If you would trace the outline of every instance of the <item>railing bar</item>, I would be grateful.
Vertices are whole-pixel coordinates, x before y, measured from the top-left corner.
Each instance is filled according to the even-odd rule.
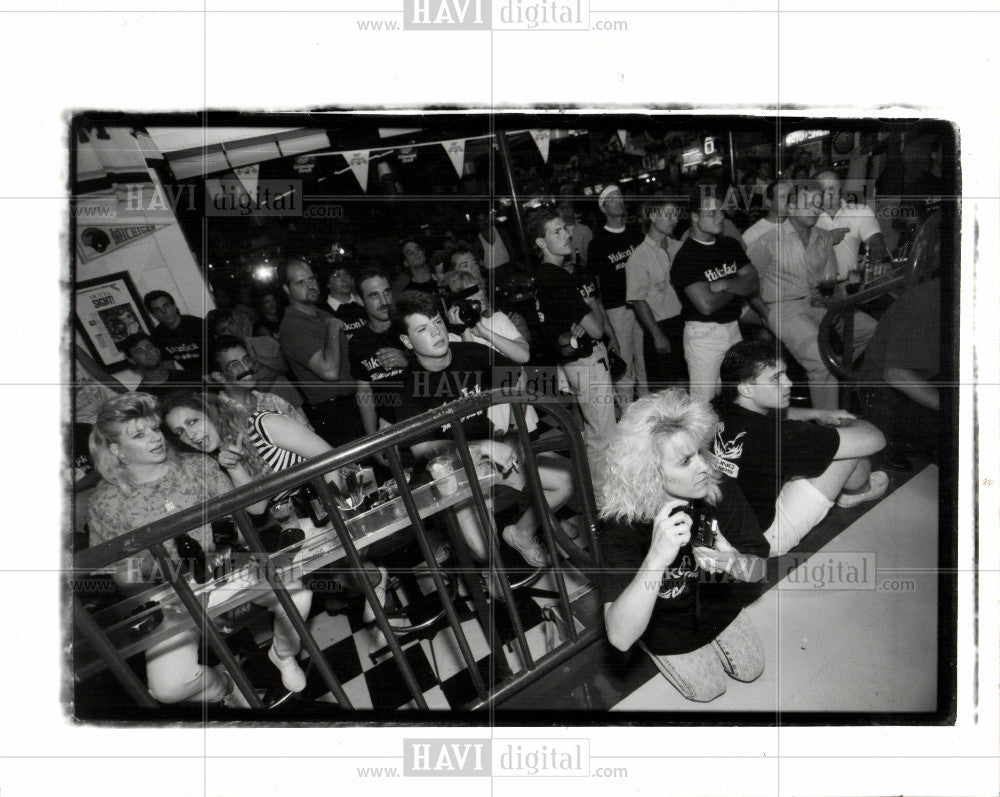
[[[254,524],[245,510],[238,510],[233,513],[233,517],[244,538],[258,556],[262,556],[266,565],[263,572],[277,599],[299,637],[300,641],[306,648],[319,673],[337,700],[339,707],[349,709],[354,707],[308,628],[277,572],[272,566]]]
[[[103,631],[97,624],[77,596],[73,596],[74,619],[79,630],[90,643],[98,654],[104,659],[114,676],[136,702],[143,708],[156,708],[159,704],[150,695],[138,677]]]
[[[198,626],[202,634],[221,661],[252,708],[262,709],[264,706],[246,675],[227,645],[186,581],[181,569],[175,566],[163,543],[156,543],[149,549],[181,601]]]
[[[522,406],[516,404],[511,407],[515,421],[516,430],[520,441],[525,465],[524,474],[538,513],[544,538],[552,563],[552,571],[556,582],[560,603],[564,609],[571,641],[576,643],[578,635],[576,630],[562,568],[561,556],[555,544],[553,536],[551,508],[546,504],[538,470],[538,460],[531,446],[531,442],[527,432],[525,414]]]
[[[469,481],[475,503],[487,538],[489,559],[488,564],[491,578],[495,577],[501,588],[508,613],[511,619],[522,660],[527,668],[534,668],[534,661],[529,649],[521,618],[514,601],[512,591],[504,568],[499,566],[502,561],[500,552],[497,532],[492,514],[486,511],[486,507],[475,466],[472,460],[464,430],[458,422],[451,422],[451,433],[458,447],[458,452]]]
[[[360,587],[373,610],[378,625],[382,632],[418,709],[429,710],[426,701],[385,614],[383,607],[377,598],[352,537],[341,513],[334,500],[331,488],[322,477],[314,479],[313,483],[340,539],[346,555]]]
[[[405,494],[401,486],[400,490],[407,511],[411,519],[411,524],[424,559],[427,564],[436,589],[440,597],[446,616],[454,634],[462,656],[465,661],[477,692],[484,699],[488,694],[488,690],[479,671],[470,646],[462,628],[457,612],[442,578],[440,569],[428,540],[425,528],[411,493],[406,489]],[[398,486],[404,485],[406,481],[402,463],[398,451],[391,447],[387,452],[390,468]]]

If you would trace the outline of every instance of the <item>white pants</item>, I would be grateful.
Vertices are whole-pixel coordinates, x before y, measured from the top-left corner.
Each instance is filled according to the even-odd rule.
[[[819,327],[827,308],[810,306],[809,299],[781,300],[768,306],[767,325],[775,335],[788,349],[802,367],[807,370],[813,409],[837,409],[839,405],[838,380],[828,369],[819,351],[818,342]],[[874,334],[876,321],[862,312],[854,312],[854,357],[864,350]]]
[[[147,684],[152,697],[162,703],[175,703],[188,700],[218,702],[224,697],[229,683],[219,672],[198,663],[199,639],[200,631],[192,630],[155,645],[146,652]],[[278,657],[283,658],[297,654],[300,648],[299,638],[286,613],[280,606],[274,593],[269,592],[267,596],[253,602],[271,609],[274,615],[273,646]],[[287,584],[286,588],[300,614],[307,619],[311,607],[312,593],[298,581]]]
[[[737,321],[721,324],[709,322],[686,321],[683,334],[684,354],[688,367],[691,396],[699,400],[709,401],[718,394],[720,387],[720,367],[727,350],[742,340]]]
[[[637,386],[639,397],[649,394],[645,368],[643,338],[643,330],[632,309],[628,305],[607,310],[608,317],[617,337],[620,355],[629,368],[620,380],[615,383],[615,392],[619,406],[623,409],[634,401],[634,392]]]
[[[607,449],[610,444],[616,423],[615,414],[615,394],[608,367],[606,350],[603,343],[597,342],[591,356],[566,363],[562,366],[570,386],[577,398],[584,425],[582,434],[586,449],[596,498],[599,505],[603,503],[603,488]]]

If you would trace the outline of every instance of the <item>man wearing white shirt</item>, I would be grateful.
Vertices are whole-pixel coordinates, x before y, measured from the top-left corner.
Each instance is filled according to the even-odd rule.
[[[741,236],[745,247],[748,251],[755,241],[765,234],[777,228],[787,214],[788,195],[791,189],[791,183],[787,181],[775,181],[766,186],[765,195],[769,205],[768,214],[749,227]]]
[[[642,379],[638,386],[639,395],[643,396],[674,384],[686,385],[688,380],[687,369],[683,354],[683,322],[681,318],[681,303],[670,281],[670,270],[673,259],[681,244],[671,237],[680,215],[680,207],[675,203],[660,198],[646,203],[642,207],[641,214],[647,229],[646,237],[634,250],[626,263],[627,301],[633,309],[643,332],[642,351],[646,366],[645,370],[649,383]]]
[[[833,170],[826,170],[817,174],[816,178],[822,191],[823,212],[817,220],[817,226],[822,229],[846,229],[845,237],[834,247],[839,279],[847,279],[849,271],[856,268],[862,242],[868,247],[871,261],[880,262],[886,259],[888,255],[880,227],[873,211],[858,195],[845,195],[842,183]]]

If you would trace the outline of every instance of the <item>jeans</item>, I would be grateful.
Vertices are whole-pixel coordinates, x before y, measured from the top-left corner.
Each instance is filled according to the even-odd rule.
[[[660,655],[650,654],[663,675],[686,699],[696,702],[710,702],[725,693],[727,684],[725,676],[744,682],[752,682],[764,671],[764,648],[757,631],[749,619],[742,612],[713,641],[689,653],[670,655]]]
[[[699,400],[709,401],[718,394],[720,387],[720,367],[727,350],[742,340],[737,321],[721,324],[709,322],[686,321],[683,336],[685,360],[688,366],[691,396]]]

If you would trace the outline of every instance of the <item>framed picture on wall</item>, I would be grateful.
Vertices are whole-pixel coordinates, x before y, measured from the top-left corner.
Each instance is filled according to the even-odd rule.
[[[119,272],[107,276],[78,283],[75,293],[75,315],[78,329],[95,357],[107,368],[112,369],[125,365],[127,361],[120,345],[129,335],[140,331],[149,334],[152,325],[128,272]]]

